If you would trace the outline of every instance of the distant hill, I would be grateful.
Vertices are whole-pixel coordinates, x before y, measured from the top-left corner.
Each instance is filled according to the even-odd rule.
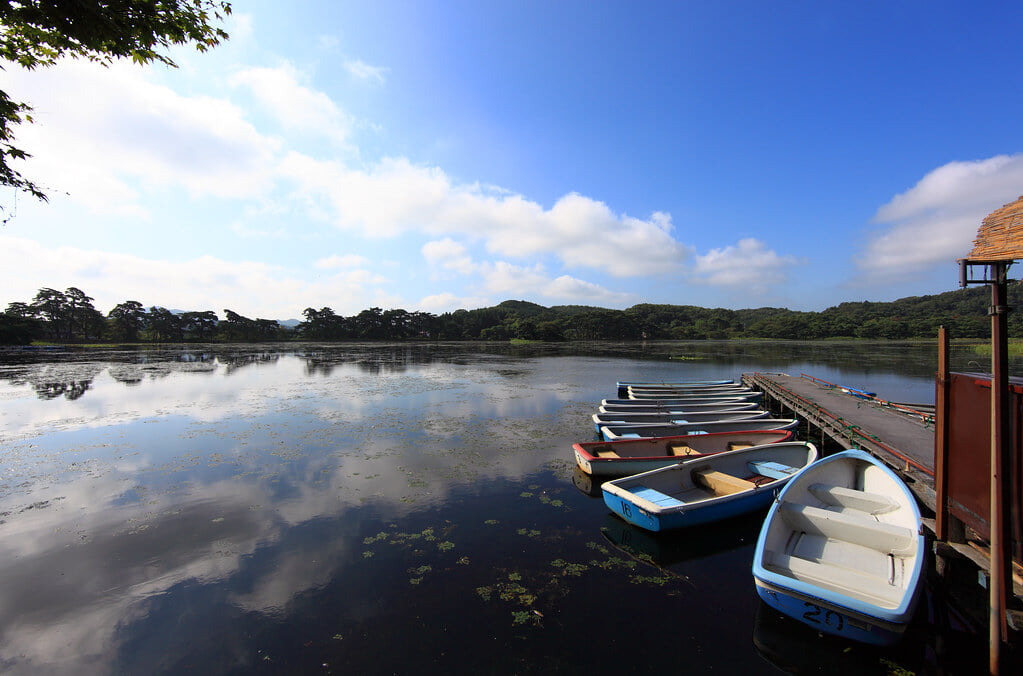
[[[25,344],[34,340],[57,342],[199,342],[208,341],[241,342],[300,340],[340,341],[359,340],[485,340],[591,341],[765,339],[814,340],[836,338],[883,339],[934,339],[941,325],[947,328],[952,338],[989,338],[991,291],[983,285],[933,295],[908,297],[889,302],[846,301],[816,313],[769,307],[736,310],[685,305],[641,303],[622,310],[580,305],[544,306],[524,300],[506,300],[492,307],[435,314],[397,309],[368,308],[350,317],[335,314],[329,307],[308,314],[308,321],[251,319],[225,309],[223,319],[211,311],[198,312],[151,307],[132,316],[104,316],[90,306],[72,309],[65,295],[46,288],[30,303],[11,303],[0,317],[0,344]],[[1017,281],[1008,286],[1008,302],[1018,310],[1008,315],[1009,337],[1023,338],[1023,286]]]

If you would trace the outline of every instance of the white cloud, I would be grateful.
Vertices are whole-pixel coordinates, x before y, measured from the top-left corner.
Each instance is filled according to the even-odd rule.
[[[576,304],[590,304],[594,303],[620,305],[632,299],[629,294],[613,292],[601,286],[566,275],[551,278],[539,264],[528,267],[522,267],[499,261],[500,262],[480,264],[478,268],[484,279],[484,287],[496,297],[507,298],[534,297],[553,304],[569,303]]]
[[[425,259],[432,265],[455,271],[463,275],[479,275],[487,291],[501,298],[530,296],[544,299],[548,302],[563,303],[592,303],[599,302],[621,304],[632,298],[628,294],[616,293],[598,285],[566,275],[551,279],[540,263],[526,268],[503,261],[474,263],[463,245],[448,238],[424,244],[422,251]]]
[[[331,269],[356,268],[365,266],[370,263],[369,259],[362,256],[351,254],[342,256],[334,255],[314,261],[314,266],[321,269]]]
[[[764,243],[754,238],[743,238],[735,245],[711,250],[705,255],[696,257],[692,281],[699,283],[717,286],[744,287],[754,293],[765,290],[767,286],[784,282],[789,268],[800,262],[793,256],[781,256],[774,251],[768,249]]]
[[[457,296],[450,291],[426,296],[421,299],[418,304],[422,310],[436,314],[453,311],[459,309],[472,309],[486,307],[493,305],[494,301],[488,298],[468,296]]]
[[[119,302],[137,300],[148,307],[154,305],[183,310],[213,310],[220,315],[225,307],[246,316],[284,319],[298,316],[303,308],[329,306],[340,314],[353,314],[365,309],[365,298],[383,298],[379,287],[389,280],[374,272],[361,269],[347,269],[324,279],[308,281],[281,267],[260,262],[224,260],[207,255],[181,262],[164,261],[123,254],[66,247],[50,248],[26,239],[0,235],[0,265],[6,276],[3,305],[13,301],[30,302],[39,289],[39,270],[45,270],[48,287],[61,289],[76,285],[94,298],[94,306],[104,314]]]
[[[346,70],[353,76],[362,80],[373,80],[380,84],[384,84],[385,80],[385,74],[388,70],[388,68],[371,66],[358,59],[346,59],[343,64]]]
[[[546,289],[545,294],[550,299],[569,304],[593,304],[604,306],[620,307],[638,302],[638,298],[631,294],[615,292],[598,285],[566,275],[562,275],[552,280]]]
[[[352,170],[339,163],[319,160],[294,152],[287,155],[281,171],[296,181],[298,194],[312,202],[314,208],[328,210],[338,228],[359,230],[366,237],[395,237],[410,230],[431,235],[455,235],[484,240],[487,250],[502,257],[527,258],[548,254],[559,258],[569,268],[586,267],[604,271],[619,277],[677,274],[690,251],[672,237],[671,217],[658,212],[645,220],[615,214],[605,204],[577,194],[565,195],[549,211],[519,195],[496,194],[475,184],[455,184],[440,168],[415,166],[405,159],[385,159],[367,171]]]
[[[478,269],[469,256],[465,247],[449,238],[428,242],[422,246],[422,253],[425,260],[432,266],[440,266],[445,269],[452,270],[464,275],[470,275]]]
[[[210,195],[223,198],[260,197],[269,187],[272,162],[280,144],[256,131],[244,118],[242,110],[225,100],[202,96],[185,96],[148,80],[149,69],[118,62],[107,68],[81,61],[65,61],[54,67],[28,72],[13,66],[2,73],[2,89],[34,106],[34,123],[18,128],[19,144],[34,157],[25,163],[23,173],[54,191],[70,193],[71,199],[96,211],[142,216],[147,212],[140,204],[140,190],[181,186],[194,195]]]
[[[300,83],[301,74],[290,64],[286,63],[276,68],[255,67],[242,70],[230,78],[231,85],[246,87],[284,128],[315,136],[325,136],[339,143],[344,142],[348,136],[352,125],[351,117],[341,109],[325,93],[310,88]]]
[[[952,264],[958,258],[965,257],[972,248],[972,242],[985,216],[999,207],[1018,198],[1023,191],[1023,154],[1001,155],[984,160],[965,162],[951,162],[928,173],[911,189],[894,197],[891,201],[879,208],[872,221],[883,225],[869,240],[864,251],[854,259],[861,270],[874,276],[881,275],[887,279],[915,274],[935,264]]]

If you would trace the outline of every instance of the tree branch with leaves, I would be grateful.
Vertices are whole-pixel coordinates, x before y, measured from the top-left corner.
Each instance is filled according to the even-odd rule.
[[[193,44],[202,53],[230,37],[218,24],[231,14],[231,3],[218,0],[0,0],[0,59],[30,70],[55,65],[62,57],[81,58],[107,65],[120,58],[130,58],[138,64],[157,62],[177,67],[166,51],[174,45]],[[43,201],[47,199],[44,189],[12,167],[10,162],[27,159],[30,155],[15,145],[14,127],[24,122],[32,122],[30,104],[12,99],[7,92],[0,90],[0,183],[28,193]]]

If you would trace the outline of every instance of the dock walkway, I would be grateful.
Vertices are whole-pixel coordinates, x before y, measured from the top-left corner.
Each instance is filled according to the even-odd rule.
[[[765,395],[809,422],[845,448],[863,448],[883,460],[899,473],[920,501],[933,511],[936,504],[934,481],[934,430],[933,419],[915,415],[850,394],[837,387],[806,377],[775,373],[742,374],[743,384],[764,391]]]

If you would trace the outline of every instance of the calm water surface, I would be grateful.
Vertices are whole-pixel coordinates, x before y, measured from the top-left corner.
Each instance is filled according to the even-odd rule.
[[[523,347],[484,344],[196,347],[158,350],[91,350],[0,353],[0,667],[7,673],[370,673],[703,672],[728,673],[929,671],[939,662],[926,602],[918,624],[900,648],[884,652],[827,639],[760,606],[749,568],[762,515],[660,537],[633,529],[609,514],[594,483],[574,470],[570,444],[594,437],[589,416],[620,380],[736,378],[750,371],[805,373],[905,402],[934,402],[934,345],[757,342]],[[987,370],[974,353],[955,353],[956,370]],[[971,667],[983,666],[987,649],[982,645]]]

